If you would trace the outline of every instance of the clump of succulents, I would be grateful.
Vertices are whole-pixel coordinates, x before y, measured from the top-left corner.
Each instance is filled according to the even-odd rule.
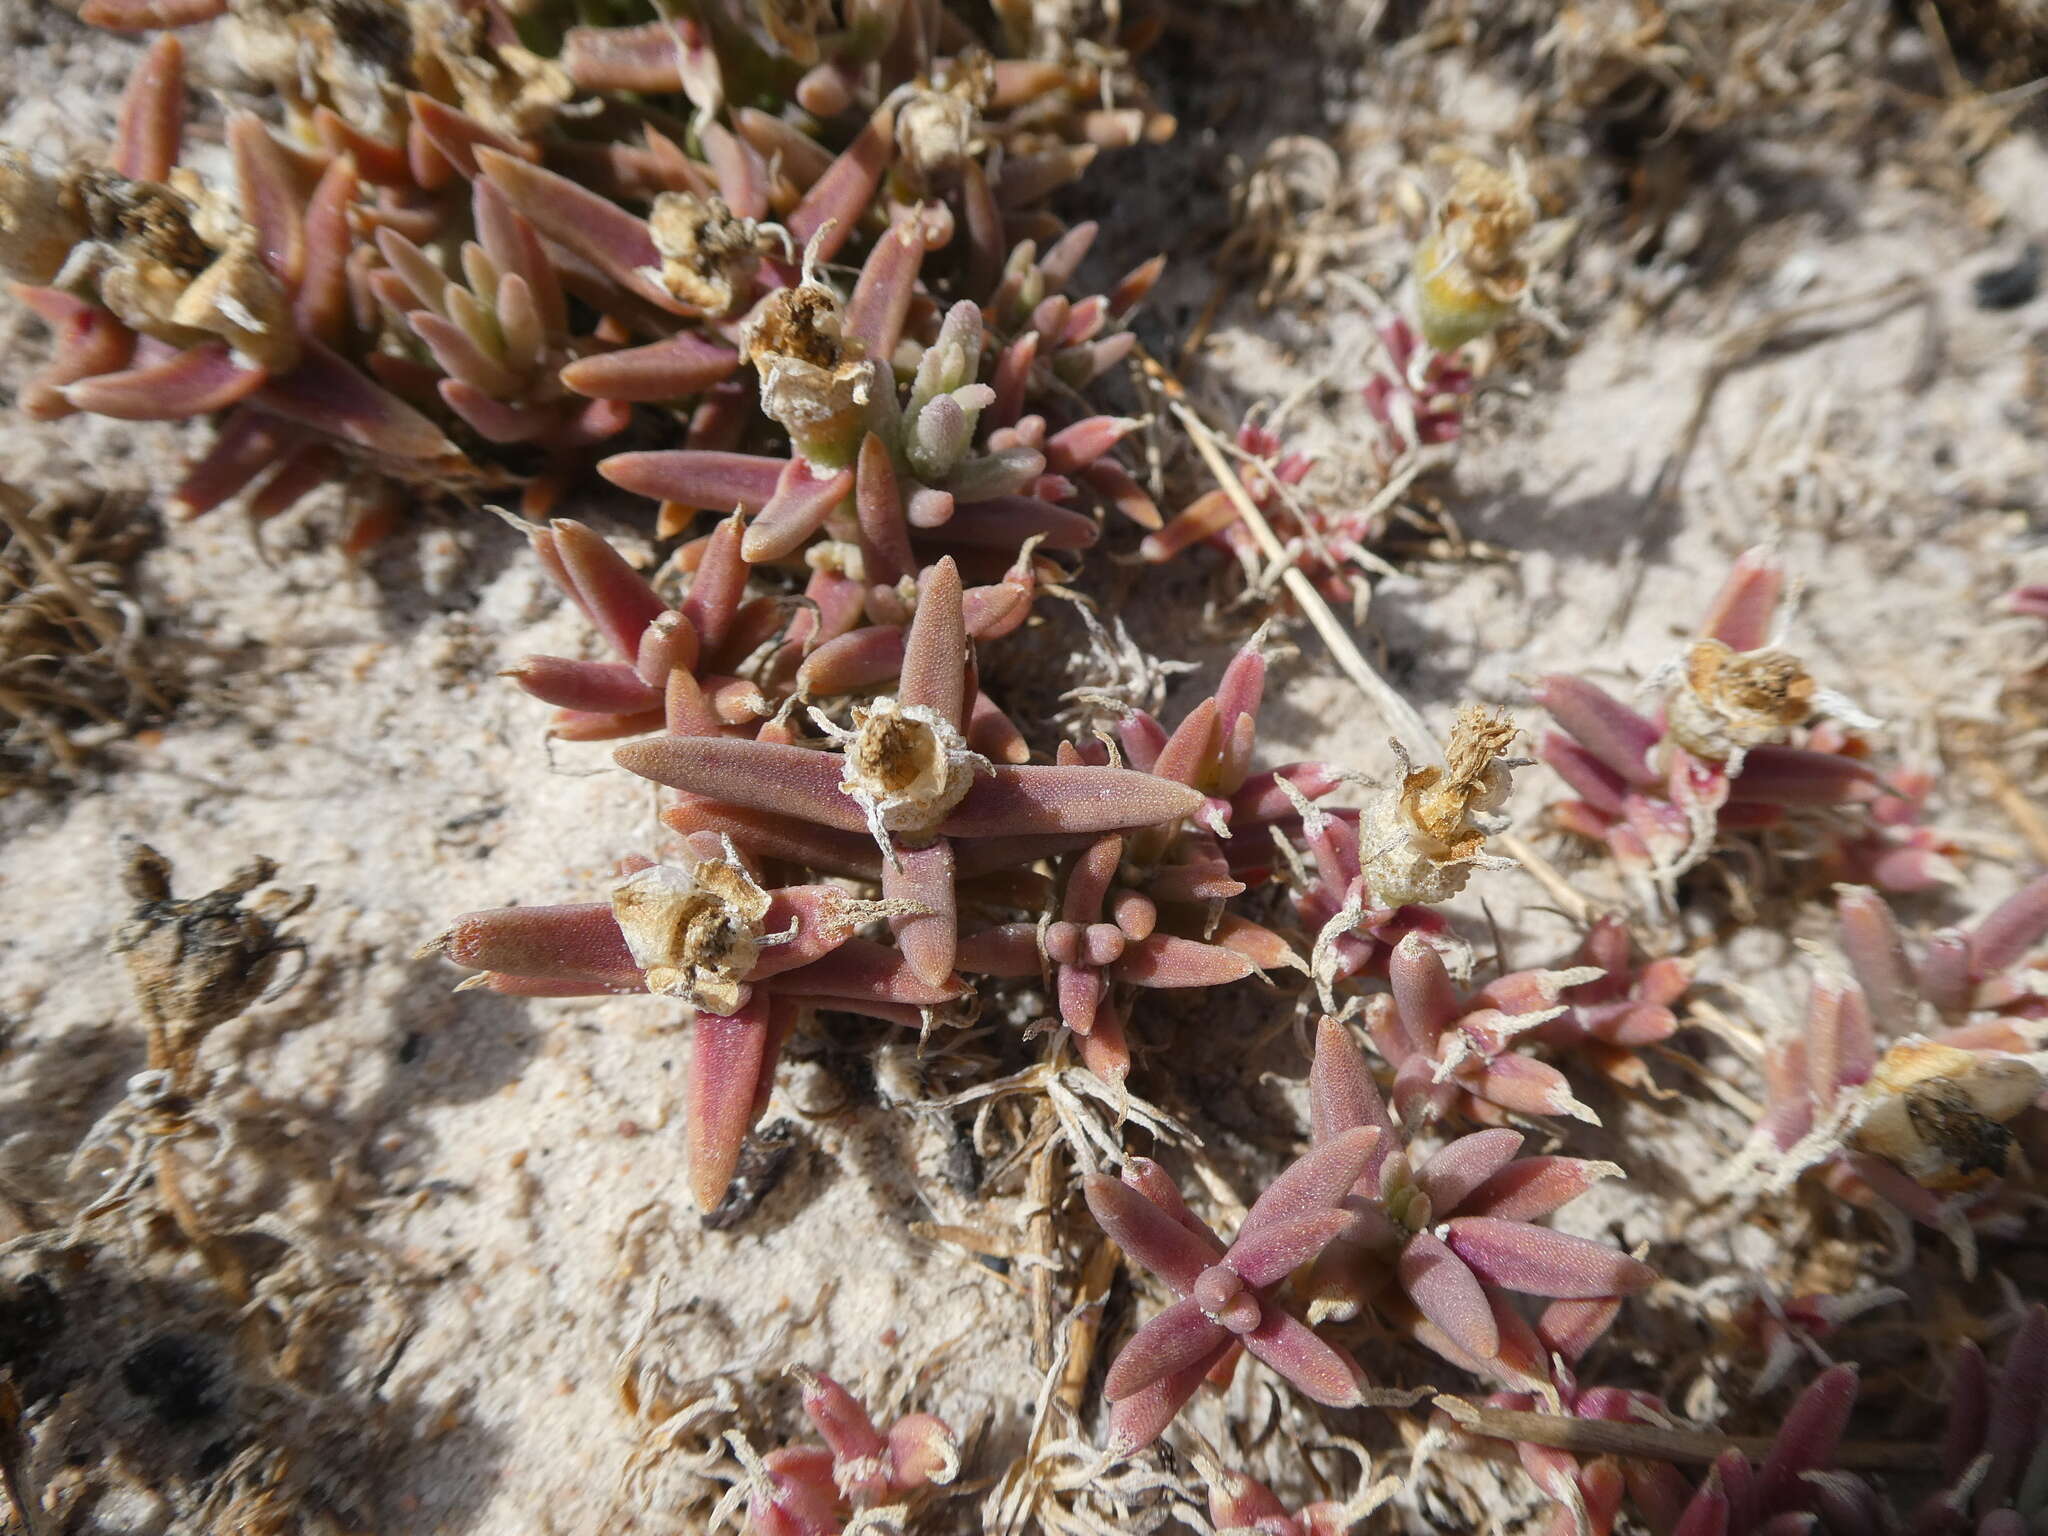
[[[1363,1127],[1374,1132],[1371,1155],[1342,1202],[1350,1222],[1310,1263],[1302,1283],[1312,1322],[1349,1321],[1369,1307],[1437,1353],[1467,1369],[1517,1384],[1548,1380],[1548,1347],[1508,1300],[1509,1293],[1553,1298],[1559,1315],[1601,1311],[1655,1280],[1648,1265],[1607,1245],[1534,1224],[1620,1170],[1613,1164],[1561,1156],[1519,1156],[1522,1133],[1502,1127],[1456,1137],[1425,1156],[1410,1144],[1422,1127],[1426,1101],[1407,1100],[1398,1120],[1389,1113],[1359,1048],[1343,1025],[1326,1017],[1318,1028],[1310,1085],[1311,1137],[1317,1145],[1344,1139]]]
[[[1558,1530],[1613,1531],[1624,1496],[1655,1536],[1718,1532],[1734,1536],[1801,1530],[1848,1536],[1908,1530],[1978,1536],[2017,1536],[2036,1527],[2048,1507],[2041,1471],[2048,1445],[2048,1307],[2027,1306],[1996,1369],[1974,1342],[1962,1345],[1947,1364],[1939,1390],[1943,1424],[1924,1440],[1897,1447],[1899,1452],[1939,1451],[1926,1472],[1900,1453],[1882,1483],[1838,1464],[1863,1384],[1853,1366],[1826,1369],[1796,1397],[1761,1457],[1731,1447],[1720,1453],[1696,1485],[1667,1462],[1640,1456],[1603,1456],[1581,1465],[1567,1454],[1525,1444],[1518,1448],[1540,1486],[1559,1506]],[[1611,1393],[1576,1410],[1583,1417],[1654,1423],[1664,1417],[1661,1404],[1643,1393]]]
[[[1274,1294],[1293,1270],[1316,1256],[1352,1223],[1340,1204],[1373,1155],[1381,1136],[1371,1128],[1354,1127],[1311,1150],[1278,1176],[1250,1209],[1229,1246],[1189,1210],[1169,1175],[1151,1159],[1131,1158],[1119,1179],[1096,1173],[1083,1182],[1089,1209],[1102,1229],[1132,1259],[1163,1281],[1177,1298],[1130,1338],[1111,1367],[1102,1389],[1110,1402],[1109,1449],[1126,1457],[1156,1439],[1207,1377],[1241,1349],[1254,1355],[1315,1401],[1340,1408],[1365,1402],[1362,1373],[1349,1355],[1320,1338]]]
[[[1605,847],[1650,900],[1668,903],[1673,883],[1732,836],[1774,836],[1836,878],[1875,881],[1897,892],[1924,890],[1949,878],[1950,867],[1932,838],[1915,835],[1918,804],[1871,766],[1864,732],[1878,725],[1843,697],[1823,687],[1772,631],[1785,586],[1784,568],[1768,552],[1757,548],[1740,557],[1692,644],[1650,680],[1662,702],[1649,713],[1636,710],[1584,678],[1560,674],[1541,679],[1533,694],[1561,728],[1544,736],[1538,753],[1580,797],[1552,807],[1556,826]]]
[[[183,44],[163,35],[128,89],[112,164],[49,168],[11,149],[0,163],[0,265],[55,333],[55,359],[29,387],[33,413],[218,420],[218,435],[173,498],[189,515],[243,495],[266,517],[333,479],[359,479],[357,547],[384,530],[405,493],[518,488],[538,513],[595,466],[600,443],[669,423],[698,458],[621,468],[625,484],[682,477],[674,504],[766,512],[747,552],[754,561],[792,554],[845,496],[867,424],[880,431],[922,529],[975,505],[949,540],[1010,556],[1032,530],[1062,548],[1094,538],[1090,519],[1054,508],[1081,487],[1126,511],[1147,505],[1128,474],[1096,461],[1119,436],[1068,418],[1066,398],[1129,351],[1118,324],[1157,278],[1156,262],[1094,299],[1063,296],[1094,230],[1067,230],[1037,206],[1105,147],[1171,129],[1126,87],[1123,107],[1087,109],[1116,55],[998,59],[951,14],[898,4],[798,15],[715,5],[685,21],[568,29],[549,58],[493,0],[415,0],[386,9],[101,2],[88,18],[130,30],[222,19],[228,55],[281,97],[282,132],[243,112],[232,119],[233,196],[181,164]],[[672,99],[692,117],[688,146],[613,104],[616,92]],[[845,302],[813,264],[865,254],[863,279]],[[789,431],[795,451],[717,464]],[[913,379],[901,419],[894,379],[868,385],[901,363]],[[758,398],[731,376],[751,362],[766,386]],[[895,356],[906,335],[925,360]]]
[[[2048,931],[2048,875],[2015,892],[1971,929],[1948,928],[1931,935],[1918,955],[1911,954],[1888,904],[1870,888],[1844,888],[1838,897],[1839,947],[1846,971],[1822,970],[1798,1033],[1772,1044],[1765,1059],[1767,1106],[1732,1181],[1739,1186],[1782,1190],[1810,1172],[1855,1204],[1899,1215],[1944,1233],[1974,1268],[1977,1232],[2019,1232],[2025,1219],[2005,1201],[2011,1178],[2027,1171],[2025,1140],[2036,1128],[2024,1117],[2048,1088],[2039,1065],[2042,1019],[2048,1019],[2039,948]]]
[[[902,1528],[913,1512],[959,1476],[962,1454],[957,1436],[946,1423],[929,1413],[910,1413],[881,1430],[866,1409],[844,1387],[822,1373],[800,1370],[803,1410],[825,1443],[783,1446],[759,1457],[736,1432],[727,1436],[746,1473],[712,1519],[723,1523],[734,1505],[745,1503],[745,1536],[836,1536],[843,1531]]]

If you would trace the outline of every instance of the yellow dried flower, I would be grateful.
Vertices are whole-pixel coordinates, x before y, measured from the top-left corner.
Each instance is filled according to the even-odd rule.
[[[1475,158],[1460,161],[1450,189],[1437,208],[1433,228],[1418,247],[1414,263],[1418,286],[1418,316],[1425,341],[1439,352],[1449,352],[1496,329],[1514,314],[1528,288],[1528,269],[1520,247],[1535,221],[1536,205],[1520,174],[1503,172]]]

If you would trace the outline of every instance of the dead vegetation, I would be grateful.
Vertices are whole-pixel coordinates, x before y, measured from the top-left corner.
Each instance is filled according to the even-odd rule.
[[[170,707],[176,687],[160,656],[146,654],[146,622],[128,587],[127,569],[147,538],[147,524],[109,499],[51,496],[38,500],[0,483],[0,673],[0,793],[78,779],[97,750]]]

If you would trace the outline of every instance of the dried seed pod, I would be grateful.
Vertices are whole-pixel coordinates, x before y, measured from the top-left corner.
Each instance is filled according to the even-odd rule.
[[[644,970],[648,991],[689,1001],[693,1006],[715,1014],[733,1014],[746,1001],[745,977],[756,967],[763,944],[774,941],[762,929],[772,901],[727,841],[724,857],[702,858],[689,868],[656,864],[628,876],[612,892],[612,912],[635,963]]]
[[[876,384],[876,365],[866,357],[860,343],[844,334],[845,309],[835,294],[819,284],[807,283],[770,294],[748,319],[742,331],[743,350],[760,375],[762,410],[788,431],[801,457],[835,469],[853,463],[866,428],[867,407]]]
[[[1775,647],[1738,652],[1720,640],[1709,638],[1696,641],[1687,652],[1680,686],[1667,705],[1667,726],[1672,739],[1697,757],[1718,762],[1754,747],[1784,740],[1792,728],[1805,723],[1814,712],[1817,685],[1797,657]]]
[[[664,192],[655,198],[648,220],[649,232],[660,255],[659,280],[678,299],[716,318],[731,314],[751,297],[761,258],[774,248],[774,238],[752,219],[737,217],[722,199],[685,192]]]
[[[1432,230],[1417,248],[1414,269],[1418,284],[1418,312],[1425,341],[1439,351],[1451,351],[1494,330],[1512,316],[1528,289],[1528,272],[1521,245],[1534,223],[1537,208],[1518,169],[1506,173],[1469,157],[1458,164],[1450,190],[1438,206]]]
[[[929,706],[905,705],[885,696],[853,709],[853,731],[831,730],[845,745],[841,789],[861,806],[879,845],[888,847],[887,832],[908,834],[910,840],[932,832],[970,791],[977,775],[994,772],[992,762],[969,749],[957,726]]]
[[[1503,755],[1518,733],[1511,720],[1468,705],[1455,722],[1446,749],[1446,767],[1412,767],[1399,743],[1394,745],[1404,764],[1401,782],[1378,795],[1366,812],[1360,830],[1364,873],[1376,904],[1383,907],[1440,903],[1462,892],[1474,867],[1502,867],[1505,861],[1489,860],[1483,851],[1487,836],[1503,829],[1507,822],[1497,812],[1509,796],[1511,769],[1525,764]]]
[[[2039,1097],[2045,1084],[2042,1073],[2025,1059],[1968,1051],[1916,1036],[1898,1043],[1881,1057],[1865,1093],[1872,1103],[1850,1138],[1850,1145],[1891,1162],[1924,1188],[1944,1190],[1968,1189],[2015,1172],[2020,1149],[2008,1124]]]

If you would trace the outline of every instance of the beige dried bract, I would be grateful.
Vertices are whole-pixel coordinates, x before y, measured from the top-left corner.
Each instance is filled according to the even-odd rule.
[[[1691,646],[1684,661],[1682,684],[1670,701],[1667,718],[1672,738],[1690,754],[1712,761],[1722,761],[1750,748],[1783,740],[1789,731],[1811,717],[1817,704],[1817,685],[1797,657],[1777,648],[1738,652],[1716,639],[1702,639]]]
[[[127,846],[123,874],[124,889],[137,906],[113,938],[110,949],[123,960],[149,1025],[151,1069],[185,1073],[206,1033],[247,1011],[275,982],[284,955],[302,947],[279,932],[280,924],[310,905],[312,888],[296,893],[270,889],[245,905],[243,898],[274,879],[277,866],[267,858],[255,859],[218,890],[186,901],[173,897],[170,862],[154,849],[137,841]]]
[[[730,314],[750,289],[761,258],[773,248],[773,239],[756,221],[737,217],[722,199],[683,192],[665,192],[655,198],[649,218],[650,234],[662,260],[658,275],[664,286],[678,299],[716,317]]]
[[[909,834],[912,839],[932,832],[969,792],[977,775],[994,771],[991,762],[968,748],[958,729],[936,711],[920,706],[905,706],[886,696],[853,710],[853,728],[849,733],[824,722],[845,747],[841,789],[862,806],[878,843],[887,850],[889,833]]]
[[[744,980],[758,961],[771,898],[750,876],[735,852],[726,857],[702,859],[691,869],[659,864],[632,874],[615,888],[611,897],[615,919],[650,992],[685,999],[693,1006],[723,1016],[737,1011],[748,998]]]
[[[1519,172],[1503,172],[1474,158],[1459,161],[1450,189],[1439,204],[1431,231],[1419,245],[1414,263],[1418,284],[1418,311],[1426,341],[1439,351],[1450,351],[1495,329],[1512,315],[1527,293],[1529,274],[1522,246],[1536,218],[1536,205]]]
[[[34,284],[47,284],[56,278],[77,245],[91,237],[82,206],[74,188],[37,170],[25,154],[0,147],[0,269],[15,279]]]
[[[978,151],[979,100],[978,77],[969,73],[952,89],[915,89],[897,111],[895,125],[897,143],[905,168],[922,181],[954,168]]]
[[[741,335],[747,358],[760,373],[762,410],[790,432],[805,456],[850,460],[858,444],[874,379],[874,366],[858,342],[843,334],[844,310],[831,290],[809,282],[770,294],[747,320]]]
[[[1870,1107],[1848,1140],[1857,1149],[1892,1162],[1916,1182],[1930,1189],[1961,1190],[2013,1173],[2020,1151],[2008,1123],[2039,1097],[2044,1085],[2042,1073],[2024,1058],[1965,1050],[1915,1037],[1898,1043],[1881,1058],[1865,1094]]]
[[[1407,768],[1399,784],[1380,794],[1365,811],[1361,840],[1363,868],[1377,906],[1439,903],[1461,893],[1473,869],[1483,864],[1485,839],[1506,825],[1497,813],[1508,797],[1514,761],[1504,755],[1519,732],[1511,720],[1468,705],[1455,722],[1446,747],[1445,767]]]

